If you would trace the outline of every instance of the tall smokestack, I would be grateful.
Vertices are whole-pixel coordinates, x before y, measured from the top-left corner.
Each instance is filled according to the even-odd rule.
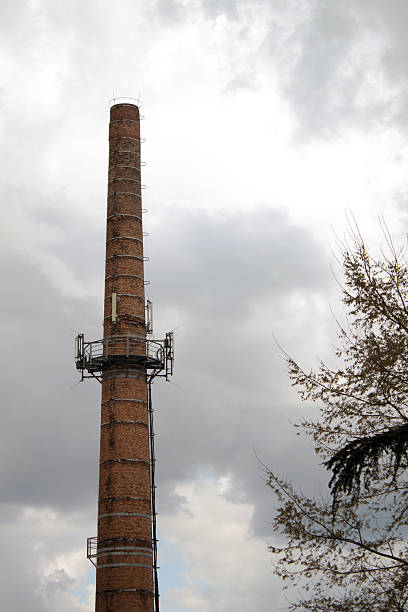
[[[102,383],[98,521],[98,562],[96,580],[96,612],[127,610],[153,611],[153,582],[148,415],[146,370],[142,363],[131,359],[131,363],[119,360],[103,372]],[[144,356],[146,335],[145,318],[140,142],[140,122],[139,107],[129,104],[118,104],[111,107],[109,133],[109,164],[107,213],[104,338],[112,338],[112,352],[123,354],[124,345],[131,335],[133,344],[130,356]]]
[[[150,301],[146,319],[141,188],[140,117],[138,105],[121,103],[111,106],[109,133],[109,162],[107,215],[104,320],[104,339],[86,343],[83,335],[78,335],[76,347],[76,364],[83,377],[96,377],[102,384],[98,515],[98,537],[88,539],[88,557],[96,567],[96,612],[159,612],[157,572],[153,414],[151,400],[151,385],[154,377],[172,375],[173,359],[173,337],[169,332],[164,340],[152,340]]]

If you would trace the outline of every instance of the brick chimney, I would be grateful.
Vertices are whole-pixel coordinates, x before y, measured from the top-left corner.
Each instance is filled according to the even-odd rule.
[[[173,332],[167,332],[164,339],[152,339],[152,302],[145,302],[140,145],[140,117],[138,104],[117,103],[110,110],[105,285],[103,339],[86,342],[83,334],[77,335],[75,354],[76,368],[81,372],[82,378],[96,378],[102,385],[98,512],[98,536],[88,538],[87,555],[96,568],[96,612],[159,612],[155,494],[155,461],[152,400],[152,382],[157,377],[169,378],[173,373],[174,351]]]
[[[140,116],[138,106],[126,103],[113,105],[110,112],[109,141],[109,165],[107,211],[104,337],[112,356],[119,355],[102,373],[101,429],[100,442],[97,559],[96,590],[96,612],[154,612],[152,522],[149,440],[149,425],[146,365],[143,360],[146,354],[146,340],[140,151]],[[118,358],[125,354],[127,359]]]

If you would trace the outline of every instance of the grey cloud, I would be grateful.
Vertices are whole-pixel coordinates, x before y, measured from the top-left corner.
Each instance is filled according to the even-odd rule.
[[[2,3],[1,18],[1,23],[0,28],[2,36],[14,44],[21,41],[20,37],[23,33],[21,29],[27,21],[28,15],[32,14],[32,10],[28,1],[29,0],[10,0]],[[16,26],[20,26],[18,30],[15,30]]]
[[[273,296],[275,300],[288,296],[289,292],[299,290],[312,292],[326,283],[327,271],[320,255],[320,248],[308,232],[301,228],[291,225],[280,210],[258,209],[246,214],[212,214],[171,205],[160,217],[160,227],[155,226],[147,248],[153,255],[147,270],[157,296],[181,310],[205,313],[221,322],[225,316],[229,322],[233,318],[246,315],[257,306],[257,301]]]
[[[67,574],[64,569],[58,569],[53,571],[51,575],[48,577],[43,589],[45,594],[47,598],[53,598],[58,595],[62,591],[67,591],[72,588],[75,583],[75,581],[70,577]]]
[[[2,450],[4,458],[0,466],[3,502],[30,505],[47,505],[72,509],[79,504],[88,504],[96,490],[95,478],[97,471],[97,432],[95,428],[98,417],[94,407],[97,403],[97,390],[88,385],[80,395],[72,387],[78,379],[73,369],[72,350],[74,333],[70,328],[81,321],[88,322],[92,330],[95,313],[95,304],[63,297],[37,269],[16,253],[3,253],[1,264],[3,281],[7,290],[2,299],[3,317],[0,325],[2,333],[2,371],[5,382],[2,387]]]
[[[165,21],[169,20],[174,22],[178,19],[182,18],[188,20],[192,19],[197,16],[197,8],[201,9],[206,17],[214,19],[221,15],[226,15],[229,19],[234,19],[238,17],[238,11],[240,4],[246,4],[236,0],[201,0],[198,4],[190,1],[184,2],[177,0],[157,0],[155,4],[159,14]]]
[[[225,91],[227,93],[233,93],[244,90],[250,90],[256,87],[256,75],[249,70],[243,70],[244,74],[239,75],[235,77],[226,84]]]
[[[202,6],[204,10],[210,17],[215,18],[223,14],[233,19],[237,17],[240,4],[246,4],[235,0],[202,0]]]
[[[282,7],[277,11],[271,10],[270,23],[270,33],[268,39],[269,52],[279,58],[282,67],[281,82],[298,124],[297,136],[306,139],[323,136],[330,138],[345,129],[382,129],[392,123],[400,128],[406,129],[407,114],[405,101],[408,82],[406,75],[407,56],[408,47],[402,25],[406,16],[407,8],[404,2],[395,2],[392,6],[379,1],[370,3],[345,1],[333,3],[312,0],[300,6],[297,15],[293,11],[299,4],[295,2],[288,3],[286,10]],[[286,11],[289,18],[280,32],[274,23],[281,20]]]
[[[50,612],[56,609],[60,612],[86,612],[90,609],[81,603],[78,597],[71,597],[70,592],[74,588],[80,592],[84,585],[81,576],[84,572],[78,571],[76,576],[69,573],[61,564],[60,555],[72,554],[72,549],[85,549],[87,531],[90,527],[85,515],[73,514],[70,522],[57,517],[49,518],[49,509],[46,508],[34,515],[27,513],[23,516],[18,506],[14,506],[14,523],[0,524],[0,534],[3,550],[7,551],[7,563],[3,564],[0,579],[1,596],[0,601],[0,611],[5,612],[19,612],[24,609],[33,612]]]
[[[344,0],[332,4],[319,0],[276,2],[262,0],[257,3],[259,16],[264,15],[268,28],[264,39],[260,38],[258,51],[242,57],[223,57],[228,67],[225,91],[232,92],[244,88],[256,88],[259,74],[268,73],[271,62],[277,70],[281,90],[291,106],[297,125],[296,138],[307,140],[318,137],[331,138],[346,129],[376,130],[386,128],[391,124],[405,130],[408,122],[408,112],[406,103],[408,84],[407,78],[408,48],[404,27],[408,15],[405,0],[398,0],[391,5],[378,0],[371,2]],[[245,38],[247,29],[253,25],[256,14],[246,10],[252,3],[234,0],[202,0],[200,4],[203,16],[213,20],[223,14],[229,21],[241,24],[240,36]],[[173,23],[187,23],[197,18],[197,4],[185,3],[183,14],[173,2],[161,2],[157,7],[166,14],[177,15]]]
[[[158,311],[164,308],[168,327],[172,327],[171,315],[175,315],[180,326],[176,333],[176,385],[155,384],[158,467],[160,486],[158,494],[162,509],[173,507],[176,500],[167,496],[173,488],[168,484],[195,477],[199,469],[207,466],[221,473],[233,473],[248,499],[256,504],[254,527],[257,533],[268,534],[271,499],[262,482],[263,475],[256,457],[256,452],[266,463],[271,462],[289,476],[294,473],[294,464],[305,487],[317,479],[316,470],[299,468],[300,457],[303,466],[315,463],[311,449],[296,438],[289,421],[294,415],[295,396],[287,391],[288,383],[282,360],[273,339],[273,332],[284,338],[295,332],[298,341],[307,343],[322,323],[313,308],[313,298],[309,306],[303,306],[302,323],[296,323],[296,307],[288,306],[291,294],[304,296],[327,295],[329,269],[321,248],[304,229],[291,225],[282,212],[261,210],[239,215],[213,215],[173,205],[156,221],[149,248],[154,255],[147,271],[152,281],[150,292]],[[264,319],[256,313],[268,304],[271,319]]]
[[[175,0],[156,0],[155,7],[158,12],[159,16],[164,22],[171,23],[178,23],[185,18],[186,14],[186,8],[184,4]]]
[[[353,98],[357,91],[361,73],[353,70],[343,79],[338,77],[337,70],[343,61],[357,33],[357,24],[344,9],[344,4],[338,3],[331,5],[320,2],[316,4],[309,24],[302,24],[297,42],[299,46],[299,57],[291,74],[287,92],[296,112],[296,117],[304,129],[316,134],[332,129],[341,118],[348,118],[353,106]]]

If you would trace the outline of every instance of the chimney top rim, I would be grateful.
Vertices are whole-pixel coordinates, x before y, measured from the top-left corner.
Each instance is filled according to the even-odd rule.
[[[127,106],[136,107],[140,109],[142,105],[141,101],[137,98],[127,97],[115,97],[110,100],[109,104],[110,108],[114,107],[115,106]]]

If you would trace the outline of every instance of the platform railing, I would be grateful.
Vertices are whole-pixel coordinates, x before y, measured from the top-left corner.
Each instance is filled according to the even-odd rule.
[[[158,340],[132,334],[112,335],[96,341],[86,342],[83,334],[79,334],[75,341],[75,358],[76,368],[82,372],[83,378],[95,375],[113,364],[120,362],[128,365],[135,364],[141,365],[155,372],[154,376],[163,376],[167,377],[173,374],[174,342],[173,332],[169,332],[164,339]]]

